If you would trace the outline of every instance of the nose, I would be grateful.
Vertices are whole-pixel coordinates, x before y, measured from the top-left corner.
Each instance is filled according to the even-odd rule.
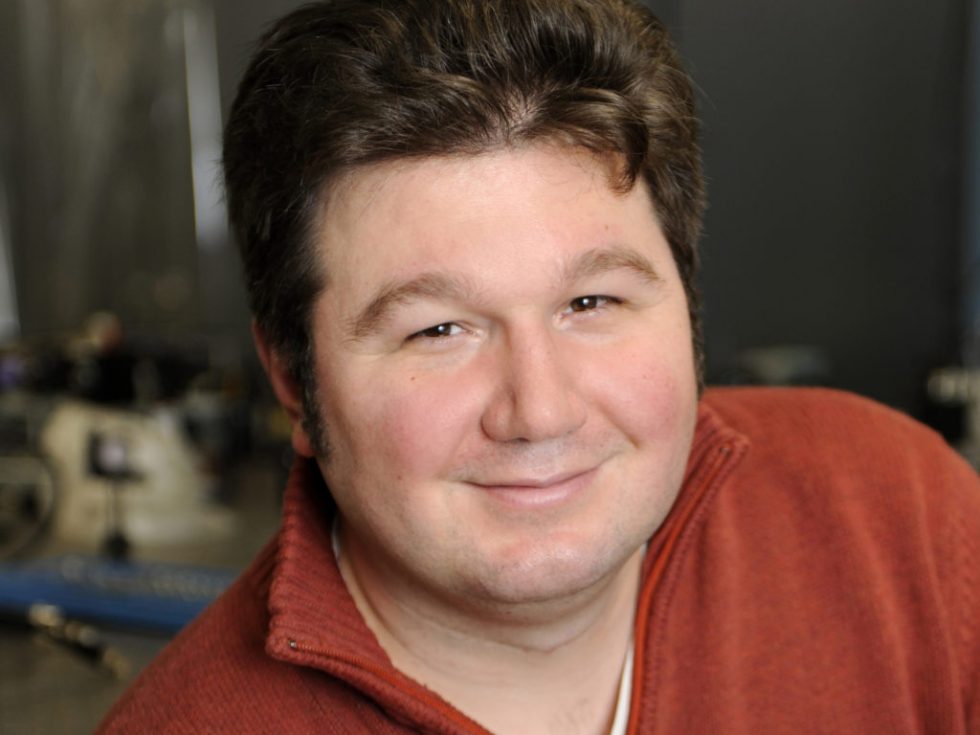
[[[575,377],[576,364],[558,342],[561,338],[542,330],[529,334],[508,336],[500,346],[499,358],[494,364],[496,387],[482,417],[482,427],[485,434],[495,441],[516,441],[537,442],[560,437],[574,432],[585,423],[587,414],[584,400]]]

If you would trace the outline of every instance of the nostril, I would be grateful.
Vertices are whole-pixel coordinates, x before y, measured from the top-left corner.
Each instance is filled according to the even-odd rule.
[[[514,441],[535,442],[561,437],[577,430],[585,421],[584,405],[578,392],[577,365],[563,354],[553,335],[546,328],[512,331],[503,344],[496,363],[498,388],[487,407],[484,417],[484,432],[495,441]]]

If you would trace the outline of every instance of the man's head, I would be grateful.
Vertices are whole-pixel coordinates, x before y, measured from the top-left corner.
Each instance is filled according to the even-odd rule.
[[[694,103],[690,84],[660,23],[637,3],[619,0],[330,0],[302,8],[278,22],[263,38],[241,84],[226,130],[223,156],[232,226],[242,249],[248,292],[259,331],[304,393],[304,420],[317,445],[323,446],[321,418],[316,410],[311,312],[316,296],[332,282],[317,239],[331,215],[331,194],[345,176],[372,164],[453,155],[476,155],[547,142],[583,149],[608,160],[612,186],[625,193],[639,180],[646,185],[686,292],[697,359],[700,367],[700,327],[695,279],[703,194]]]
[[[658,23],[638,6],[615,0],[336,0],[300,9],[268,33],[242,84],[226,133],[225,158],[231,215],[243,248],[260,352],[278,396],[293,420],[293,446],[300,455],[316,458],[340,513],[343,563],[374,602],[390,597],[395,611],[424,605],[431,614],[495,611],[513,623],[517,606],[544,616],[607,590],[665,517],[680,488],[694,430],[698,389],[693,322],[695,247],[701,210],[701,183],[691,89]]]

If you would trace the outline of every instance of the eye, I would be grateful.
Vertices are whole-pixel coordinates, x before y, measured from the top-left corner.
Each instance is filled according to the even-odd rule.
[[[447,322],[424,329],[414,333],[408,336],[407,341],[426,339],[438,339],[456,336],[462,332],[462,327],[454,322]]]
[[[621,303],[619,299],[612,297],[600,295],[586,295],[572,299],[568,304],[569,311],[578,313],[585,312],[594,311],[610,305]]]

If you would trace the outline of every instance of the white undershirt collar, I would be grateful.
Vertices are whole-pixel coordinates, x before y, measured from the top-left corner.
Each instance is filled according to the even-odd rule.
[[[620,682],[614,719],[608,735],[626,735],[632,698],[632,679],[634,652],[634,644],[631,639],[624,663]]]

